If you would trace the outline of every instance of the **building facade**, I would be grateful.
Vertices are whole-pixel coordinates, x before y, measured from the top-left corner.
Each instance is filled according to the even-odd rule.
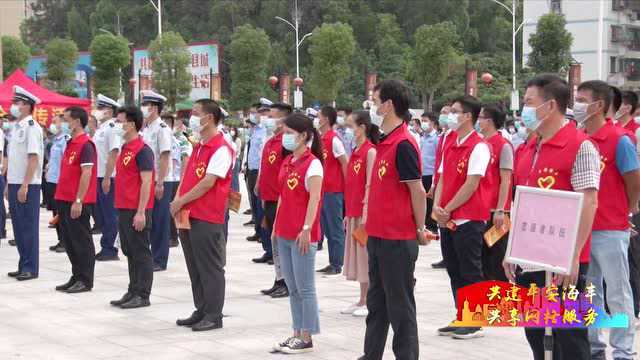
[[[523,18],[527,20],[523,28],[523,45],[524,55],[523,60],[526,66],[528,55],[531,51],[528,41],[530,35],[536,31],[538,19],[543,15],[552,12],[563,14],[567,23],[566,28],[573,36],[573,43],[571,53],[573,59],[582,65],[582,80],[602,80],[625,89],[636,89],[640,87],[640,0],[524,0],[523,7]]]

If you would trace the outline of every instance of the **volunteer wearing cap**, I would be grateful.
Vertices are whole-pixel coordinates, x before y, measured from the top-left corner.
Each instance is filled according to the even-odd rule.
[[[155,200],[152,217],[151,244],[154,262],[154,271],[164,271],[167,267],[169,251],[169,239],[170,223],[169,202],[171,201],[172,183],[168,181],[172,168],[170,157],[172,138],[172,129],[161,120],[160,115],[167,98],[152,91],[143,91],[142,95],[141,108],[146,125],[142,131],[143,140],[152,150],[154,154],[155,172]]]
[[[246,239],[250,241],[264,241],[264,236],[261,225],[263,217],[263,211],[261,203],[255,192],[260,165],[263,147],[267,137],[267,130],[264,124],[268,116],[272,102],[265,98],[261,98],[259,106],[257,110],[258,112],[255,119],[251,120],[254,125],[251,129],[248,145],[247,166],[247,178],[249,194],[249,198],[253,205],[252,205],[255,234]]]
[[[8,184],[8,197],[14,236],[20,257],[17,271],[11,272],[7,275],[18,280],[28,280],[37,278],[39,270],[39,234],[40,200],[44,150],[43,141],[43,133],[41,127],[31,116],[35,105],[40,103],[40,99],[18,86],[14,86],[14,96],[10,111],[12,116],[17,119],[9,142],[8,151],[11,155],[8,160],[7,180]]]
[[[72,138],[68,143],[62,158],[59,181],[61,185],[56,188],[55,199],[59,207],[61,230],[65,241],[65,248],[71,264],[72,275],[68,282],[55,288],[56,290],[71,293],[78,293],[92,290],[94,280],[95,250],[89,222],[91,207],[96,201],[97,178],[95,165],[97,160],[96,149],[94,144],[84,129],[88,121],[88,115],[85,110],[79,107],[71,107],[64,110],[64,122],[68,124]]]
[[[599,289],[603,289],[603,279],[606,284],[606,300],[609,312],[613,314],[626,314],[630,319],[634,319],[632,292],[629,277],[628,251],[630,238],[628,213],[637,214],[640,191],[640,167],[634,145],[628,133],[605,118],[605,113],[609,107],[611,92],[609,85],[602,81],[587,81],[578,86],[573,109],[576,121],[584,126],[585,131],[598,146],[600,153],[600,164],[601,176],[598,197],[598,206],[592,229],[591,258],[587,279]],[[615,359],[635,359],[634,341],[636,329],[632,324],[625,328],[616,328],[610,329],[609,339]],[[599,329],[589,328],[589,335],[592,359],[605,359],[606,344],[603,331]],[[595,307],[604,308],[604,301],[602,291],[596,291],[593,301]]]
[[[93,113],[95,117],[100,124],[93,137],[97,152],[97,174],[98,180],[97,201],[96,205],[98,208],[97,214],[99,218],[97,222],[101,224],[101,229],[102,233],[100,242],[101,246],[101,250],[96,256],[96,261],[102,261],[119,260],[118,255],[118,250],[114,245],[118,232],[117,212],[114,206],[114,184],[113,180],[115,163],[121,144],[121,140],[116,132],[115,125],[115,119],[116,111],[119,106],[117,102],[99,93],[97,99],[97,110]]]
[[[54,197],[59,179],[62,159],[68,142],[71,138],[68,123],[63,122],[62,116],[56,116],[49,127],[49,131],[54,136],[52,142],[49,153],[49,160],[46,169],[45,179],[51,199],[51,206],[54,217],[54,223],[58,239],[58,243],[50,248],[51,251],[60,252],[65,252],[65,241],[62,233],[58,205]]]
[[[180,230],[180,238],[191,283],[194,303],[196,309],[189,318],[176,320],[178,326],[190,326],[193,331],[202,331],[222,328],[222,312],[225,296],[226,240],[224,236],[225,215],[230,188],[234,151],[218,130],[218,125],[222,116],[220,108],[215,101],[208,99],[200,99],[194,104],[192,114],[199,122],[190,120],[190,126],[193,132],[199,135],[200,141],[196,144],[185,170],[176,198],[171,204],[171,212],[175,217],[183,209],[188,211],[190,229]]]
[[[110,304],[125,309],[138,308],[150,305],[149,298],[153,280],[153,261],[150,246],[150,236],[154,195],[154,181],[153,177],[154,165],[153,152],[138,134],[143,125],[143,116],[137,108],[131,106],[118,111],[118,121],[115,132],[121,137],[124,143],[116,164],[116,182],[127,185],[115,187],[115,206],[118,210],[120,240],[123,252],[127,257],[129,273],[129,283],[127,291],[120,300],[111,301]]]

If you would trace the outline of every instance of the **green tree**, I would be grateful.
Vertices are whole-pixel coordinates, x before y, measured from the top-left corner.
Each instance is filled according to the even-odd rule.
[[[107,34],[101,34],[93,38],[90,46],[90,50],[92,57],[92,64],[96,67],[95,78],[95,91],[115,99],[120,98],[121,74],[121,68],[125,67],[130,61],[130,53],[127,39]]]
[[[339,91],[350,72],[350,65],[356,45],[352,29],[349,25],[341,23],[334,23],[332,24],[324,24],[320,27],[315,29],[310,39],[311,43],[309,50],[312,60],[309,83],[309,87],[315,98],[326,103],[334,101],[337,99]]]
[[[162,36],[152,41],[149,47],[149,55],[152,62],[153,74],[153,84],[156,89],[167,97],[167,103],[170,109],[174,109],[176,103],[185,99],[189,95],[191,88],[191,76],[187,69],[191,61],[191,57],[184,40],[178,33],[172,32],[163,32]]]
[[[435,25],[424,25],[418,28],[414,36],[415,46],[409,54],[409,58],[407,62],[407,77],[413,80],[415,85],[421,93],[423,108],[431,111],[433,101],[434,93],[441,88],[442,84],[446,81],[450,73],[452,64],[459,62],[460,56],[454,44],[458,43],[458,37],[455,26],[450,22],[443,22]]]
[[[532,49],[529,55],[528,64],[535,72],[540,73],[546,72],[557,73],[563,73],[567,71],[571,60],[571,56],[570,52],[573,39],[572,34],[565,29],[566,21],[563,15],[553,13],[549,13],[540,17],[538,21],[536,32],[532,34],[529,39],[529,44]]]
[[[91,40],[91,33],[89,29],[89,24],[75,6],[67,13],[67,33],[68,37],[75,42],[80,50],[87,50],[90,44]]]
[[[269,38],[263,29],[257,29],[252,26],[247,24],[236,28],[232,36],[230,45],[228,49],[232,60],[230,72],[231,82],[231,96],[230,103],[233,109],[246,109],[260,97],[265,95],[269,72],[268,65],[271,52],[271,46]]]
[[[78,56],[78,49],[76,44],[72,40],[56,38],[50,41],[45,48],[45,52],[47,56],[46,64],[47,72],[47,79],[53,83],[53,87],[57,90],[61,90],[68,86],[68,84],[74,77],[74,69]]]
[[[382,80],[394,78],[398,79],[403,77],[405,72],[405,51],[408,46],[404,40],[404,35],[400,27],[397,22],[395,15],[391,14],[378,14],[379,22],[377,28],[377,38],[374,46],[376,58],[375,65],[375,69],[378,74],[378,78]]]
[[[11,36],[1,36],[1,43],[3,77],[4,79],[19,68],[25,69],[27,65],[30,57],[30,53],[29,49],[19,38]]]

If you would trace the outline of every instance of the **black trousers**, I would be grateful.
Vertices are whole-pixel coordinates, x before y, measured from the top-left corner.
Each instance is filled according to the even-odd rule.
[[[65,249],[72,266],[72,277],[77,281],[81,281],[90,288],[93,288],[95,261],[95,249],[90,229],[90,225],[89,221],[91,209],[89,206],[83,206],[81,214],[77,219],[71,219],[71,209],[72,203],[65,201],[57,201],[62,235],[65,240]]]
[[[591,360],[590,344],[588,338],[588,328],[561,329],[553,329],[553,360]],[[544,360],[544,348],[543,344],[544,334],[544,328],[526,328],[525,334],[534,355],[534,360]],[[536,283],[537,286],[541,288],[545,286],[545,271],[518,273],[515,281],[521,286],[529,287],[531,283]],[[588,269],[588,264],[581,263],[579,269],[579,278],[576,286],[581,293],[585,290],[586,276]],[[561,300],[563,291],[559,286],[559,297]]]
[[[630,278],[634,307],[634,313],[636,317],[640,316],[640,235],[632,237],[631,236],[628,256],[630,268]],[[638,214],[633,216],[632,221],[636,228],[636,230],[640,230],[640,214]]]
[[[482,267],[485,280],[495,280],[508,282],[502,263],[505,255],[508,243],[508,237],[509,233],[508,232],[496,242],[492,247],[488,247],[483,237],[482,246]],[[486,227],[487,230],[493,226],[493,214],[490,222]]]
[[[258,170],[247,170],[245,173],[246,180],[247,190],[249,197],[249,201],[252,212],[252,219],[257,223],[255,216],[256,211],[255,206],[257,200],[257,196],[255,195],[254,191],[257,181],[258,174]]]
[[[431,217],[433,206],[433,198],[426,198],[426,204],[427,208],[426,211],[425,224],[428,230],[438,233],[437,232],[438,227],[436,222]],[[423,186],[426,192],[428,192],[432,184],[433,176],[422,176],[422,180]]]
[[[171,216],[170,219],[170,226],[169,239],[172,240],[177,240],[178,238],[178,231],[175,224],[175,220],[173,216]],[[179,184],[179,182],[173,182],[173,185],[174,184],[172,188],[170,201],[173,201],[177,192]]]
[[[190,218],[191,230],[179,230],[180,238],[191,283],[194,305],[199,313],[217,319],[221,319],[225,296],[225,272],[224,268],[226,264],[226,240],[223,234],[224,224],[215,224]]]
[[[47,205],[53,213],[53,216],[59,215],[58,204],[53,195],[48,201]],[[55,226],[56,234],[57,232],[58,243],[64,246],[65,243],[61,227],[61,222],[59,221]],[[57,186],[57,183],[51,183],[47,182],[44,186],[48,189],[47,192],[49,194],[55,194]]]
[[[367,247],[369,258],[369,287],[367,297],[367,305],[369,313],[366,319],[366,328],[364,350],[364,359],[371,360],[378,360],[382,359],[389,327],[390,324],[394,330],[393,349],[396,359],[411,360],[418,359],[419,351],[415,301],[414,294],[415,281],[414,277],[415,263],[419,253],[417,241],[391,240],[369,237]]]
[[[145,211],[146,222],[145,227],[142,231],[135,230],[133,226],[133,220],[137,210],[123,209],[118,209],[118,228],[122,252],[127,257],[129,277],[129,281],[128,292],[142,297],[148,299],[151,291],[153,280],[153,259],[151,251],[150,233],[152,224],[152,210],[150,209]]]
[[[478,221],[471,221],[456,227],[458,228],[454,231],[447,228],[441,228],[441,249],[447,272],[450,278],[451,286],[455,304],[457,304],[457,291],[461,288],[484,280],[482,268],[482,256],[483,236],[486,226],[484,222]]]

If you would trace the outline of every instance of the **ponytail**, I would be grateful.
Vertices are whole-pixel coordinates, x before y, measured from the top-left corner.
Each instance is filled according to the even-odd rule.
[[[353,119],[357,126],[365,126],[365,134],[369,141],[376,145],[379,143],[380,134],[379,127],[376,125],[372,124],[370,119],[370,115],[368,111],[359,111],[352,113]]]
[[[311,151],[318,159],[322,164],[323,162],[323,149],[322,144],[319,133],[315,127],[312,127],[311,132],[312,142],[311,147]]]

